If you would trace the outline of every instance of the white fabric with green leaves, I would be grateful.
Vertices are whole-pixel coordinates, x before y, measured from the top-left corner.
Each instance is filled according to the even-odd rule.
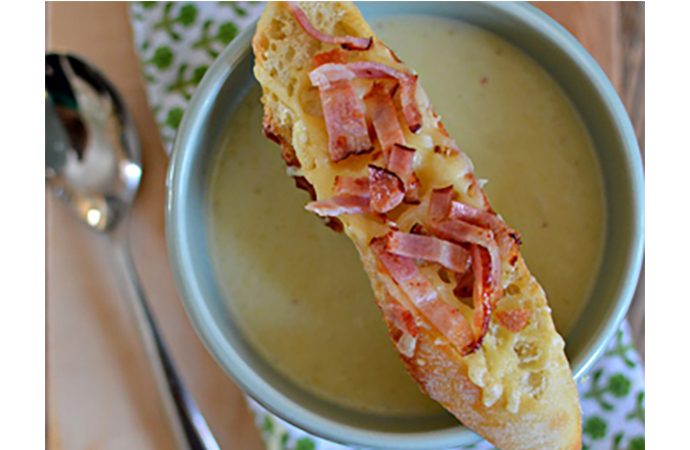
[[[131,4],[131,16],[135,45],[139,55],[147,85],[148,99],[157,122],[166,151],[170,152],[175,133],[195,88],[208,68],[226,45],[245,27],[257,18],[262,8],[261,2],[138,2]],[[579,385],[583,414],[583,448],[593,450],[644,450],[644,371],[638,355],[631,343],[629,329],[625,324],[621,329],[603,357]],[[349,448],[313,436],[272,415],[250,399],[248,403],[255,415],[257,424],[269,449],[292,450],[332,450]],[[464,449],[486,450],[494,448],[485,442],[481,441]]]

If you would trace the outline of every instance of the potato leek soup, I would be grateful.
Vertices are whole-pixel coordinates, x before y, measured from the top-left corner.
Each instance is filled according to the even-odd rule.
[[[293,381],[316,394],[348,407],[389,415],[425,415],[441,412],[442,408],[423,395],[403,367],[389,338],[354,247],[345,237],[324,226],[323,222],[303,209],[308,200],[306,192],[295,189],[275,144],[264,138],[261,131],[262,112],[259,87],[251,90],[228,124],[226,145],[217,157],[210,186],[211,237],[215,269],[230,306],[249,341],[263,357]],[[571,104],[548,74],[527,55],[492,33],[461,22],[421,16],[406,16],[380,20],[373,24],[378,36],[409,64],[417,68],[423,87],[458,145],[473,160],[478,176],[490,180],[485,187],[495,209],[522,234],[522,250],[528,265],[546,290],[559,332],[566,336],[577,320],[598,269],[605,223],[601,177],[588,134]]]

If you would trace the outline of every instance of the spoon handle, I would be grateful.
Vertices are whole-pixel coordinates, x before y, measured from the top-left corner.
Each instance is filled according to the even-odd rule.
[[[112,237],[116,265],[122,278],[121,282],[127,287],[127,294],[150,362],[154,371],[161,396],[181,447],[193,450],[221,450],[201,412],[183,383],[161,336],[135,267],[126,236],[126,226],[121,226],[125,233],[115,233]]]

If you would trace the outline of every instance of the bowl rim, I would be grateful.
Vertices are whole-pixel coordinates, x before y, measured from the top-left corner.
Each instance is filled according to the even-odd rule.
[[[630,176],[633,202],[631,206],[632,212],[631,234],[636,237],[631,243],[630,250],[624,269],[624,276],[617,288],[615,306],[605,327],[598,335],[587,344],[571,364],[575,381],[585,376],[593,366],[603,355],[607,345],[619,329],[627,313],[635,292],[641,269],[644,250],[644,180],[641,155],[636,135],[628,114],[617,92],[606,74],[590,53],[583,47],[581,43],[562,26],[544,12],[529,4],[524,5],[534,9],[534,24],[541,19],[550,25],[552,33],[550,37],[559,48],[582,69],[592,83],[614,124],[624,152],[625,170]]]
[[[184,196],[184,183],[180,181],[180,173],[185,163],[185,148],[193,147],[199,127],[207,117],[219,89],[226,81],[250,44],[256,21],[237,36],[209,68],[192,97],[175,138],[166,181],[166,239],[173,276],[185,310],[194,328],[209,352],[228,375],[250,396],[273,414],[306,431],[333,441],[380,448],[417,449],[458,445],[459,440],[466,442],[473,440],[475,435],[462,425],[434,431],[409,433],[374,431],[355,427],[322,417],[288,398],[255,373],[226,339],[215,324],[210,310],[205,305],[197,284],[186,275],[189,260],[179,240],[182,211],[177,210],[178,197]],[[607,344],[618,330],[631,303],[641,268],[644,244],[644,210],[642,162],[636,137],[625,108],[608,78],[595,60],[573,36],[552,18],[537,8],[527,3],[490,3],[483,5],[511,18],[548,40],[579,67],[594,87],[613,123],[624,153],[625,165],[623,169],[630,175],[633,202],[631,232],[636,237],[631,244],[623,272],[624,276],[617,287],[615,306],[605,327],[586,345],[571,364],[575,380],[585,375],[603,354]]]

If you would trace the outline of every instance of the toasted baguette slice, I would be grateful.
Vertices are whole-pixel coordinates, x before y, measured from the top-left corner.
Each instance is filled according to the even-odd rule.
[[[406,143],[416,149],[414,168],[419,180],[419,193],[422,205],[402,204],[384,221],[374,214],[351,214],[340,216],[338,223],[357,248],[392,338],[408,371],[423,391],[453,414],[464,424],[501,449],[581,449],[581,418],[576,388],[563,350],[564,342],[555,329],[543,290],[531,275],[517,249],[509,262],[502,263],[500,281],[503,293],[480,346],[472,352],[463,352],[416,307],[404,289],[394,280],[372,248],[372,240],[389,232],[391,221],[403,231],[420,221],[431,190],[451,185],[457,196],[466,204],[491,210],[484,193],[475,179],[471,163],[462,152],[448,150],[452,143],[418,83],[416,99],[422,114],[422,127],[414,133],[404,126]],[[380,157],[379,143],[371,153],[355,155],[336,162],[329,155],[329,141],[317,88],[312,86],[308,73],[315,68],[314,56],[338,48],[335,44],[323,43],[304,32],[287,3],[268,3],[254,35],[255,75],[263,88],[264,130],[270,138],[281,144],[291,174],[319,200],[333,198],[335,176],[357,177],[366,174],[368,164]],[[410,71],[374,34],[355,6],[345,2],[302,2],[300,6],[314,27],[324,33],[335,36],[375,37],[369,50],[345,50],[348,61],[375,61],[402,71]],[[457,309],[471,322],[474,311],[453,294],[454,284],[441,275],[434,263],[419,266],[443,301]],[[529,312],[528,324],[516,332],[497,319],[500,313],[517,309]],[[397,312],[401,310],[412,313],[416,337],[402,345],[403,332]],[[357,88],[365,88],[372,80],[356,80]]]

